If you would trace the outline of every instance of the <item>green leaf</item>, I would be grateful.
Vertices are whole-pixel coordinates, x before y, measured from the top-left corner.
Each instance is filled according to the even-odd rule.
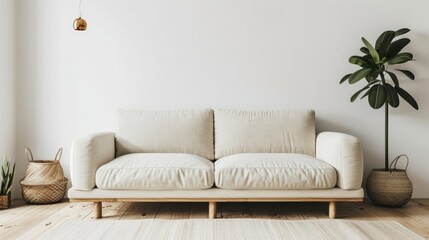
[[[359,99],[362,99],[368,96],[370,91],[369,90]]]
[[[399,81],[397,77],[394,73],[387,71],[386,71],[392,80],[394,82],[395,86],[399,86]]]
[[[384,31],[379,37],[376,42],[375,49],[377,50],[380,57],[383,58],[388,47],[392,41],[395,36],[395,32],[393,31]]]
[[[380,71],[378,70],[376,71],[371,74],[371,78],[375,80],[376,78],[377,80],[377,78],[380,73]]]
[[[16,164],[14,164],[12,170],[10,164],[10,163],[6,156],[7,155],[5,155],[3,164],[1,168],[1,170],[3,178],[1,182],[0,193],[0,195],[5,195],[9,194],[12,186],[14,177],[15,169]]]
[[[398,86],[395,88],[398,94],[414,108],[417,110],[419,109],[418,105],[414,98],[407,92],[403,89]]]
[[[366,39],[362,37],[362,40],[364,44],[367,48],[369,51],[371,56],[375,63],[379,62],[380,58],[379,59],[379,55],[378,53],[374,48]]]
[[[347,80],[352,74],[348,74],[346,75],[340,80],[340,84]]]
[[[413,57],[413,54],[412,54],[408,52],[403,52],[405,53],[401,53],[397,55],[403,55],[409,57],[412,61]]]
[[[369,103],[372,108],[377,109],[384,105],[384,104],[386,101],[386,91],[384,87],[380,84],[378,84],[373,86],[372,86],[369,91],[368,100]]]
[[[10,179],[9,190],[10,192],[10,189],[12,186],[15,173],[15,170],[16,164],[15,162],[12,170],[9,175]]]
[[[386,31],[384,32],[380,35],[376,41],[375,49],[377,50],[380,49],[381,45],[387,40],[391,38],[393,39],[395,32],[393,31]]]
[[[410,39],[406,38],[404,38],[393,42],[389,45],[386,51],[385,56],[390,59],[392,57],[393,57],[399,53],[404,47],[410,43]]]
[[[370,63],[368,63],[366,59],[362,57],[358,56],[351,56],[349,59],[349,61],[350,63],[358,65],[364,68],[368,68],[370,67]]]
[[[399,54],[395,56],[388,60],[388,63],[391,65],[404,63],[409,61],[413,59],[413,55],[410,53],[399,53]]]
[[[2,169],[2,177],[4,180],[7,176],[8,171],[9,173],[9,167],[7,159],[5,159]]]
[[[374,78],[370,75],[368,75],[364,78],[366,79],[368,83],[374,80]]]
[[[373,68],[378,68],[378,66],[374,61],[371,55],[366,55],[362,57],[362,58],[366,60],[366,62],[370,64]]]
[[[373,69],[369,68],[364,68],[362,69],[361,69],[352,74],[349,78],[349,83],[352,84],[353,84],[359,81],[363,78],[365,77],[373,72]]]
[[[368,49],[369,48],[363,47],[362,48],[361,46],[360,51],[365,54],[370,55],[370,53]]]
[[[387,101],[389,104],[391,106],[395,108],[399,106],[399,99],[398,94],[394,87],[389,84],[386,84],[385,87],[387,95]]]
[[[366,86],[354,94],[352,96],[350,100],[352,102],[354,102],[356,99],[360,94],[361,93],[370,87],[368,85]]]
[[[9,182],[6,186],[6,195],[10,193],[13,183],[14,176],[15,170],[15,168],[16,162],[13,167],[13,169],[11,173],[10,171],[9,178]]]
[[[369,82],[368,85],[368,86],[372,85],[376,83],[379,83],[381,81],[379,80],[373,80]]]
[[[388,60],[388,58],[387,57],[383,57],[380,61],[379,63],[381,64],[385,64]]]
[[[4,188],[4,193],[2,194],[7,195],[7,190],[10,182],[10,178],[8,176],[7,178],[2,180],[5,182],[4,186],[3,190]]]
[[[403,28],[398,30],[395,32],[395,37],[396,37],[407,33],[411,30],[407,28]]]
[[[416,79],[415,78],[414,74],[410,71],[406,70],[396,69],[394,69],[401,72],[406,75],[406,76],[412,80]]]

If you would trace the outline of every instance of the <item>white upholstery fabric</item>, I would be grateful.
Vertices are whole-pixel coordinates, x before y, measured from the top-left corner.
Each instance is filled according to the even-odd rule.
[[[78,138],[73,141],[71,149],[71,179],[74,189],[81,190],[92,190],[95,186],[95,174],[97,169],[102,165],[114,159],[115,151],[115,142],[114,138],[115,134],[110,132],[98,133]]]
[[[322,189],[333,188],[336,184],[336,173],[334,168],[327,163],[310,156],[301,154],[280,154],[282,153],[266,154],[241,154],[233,155],[220,159],[215,162],[215,185],[220,188],[229,189]]]
[[[199,156],[188,154],[158,153],[136,153],[121,156],[102,166],[96,171],[96,184],[99,189],[151,189],[155,190],[160,189],[201,189],[212,188],[214,181],[214,171],[212,162]]]
[[[245,153],[300,153],[312,156],[315,156],[315,114],[313,110],[268,111],[252,111],[230,110],[215,110],[215,158],[217,159],[234,154]]]
[[[362,149],[359,141],[356,137],[342,133],[328,132],[324,132],[317,135],[316,152],[316,157],[332,165],[337,170],[337,186],[343,189],[357,189],[361,188],[364,164]]]
[[[119,110],[117,113],[117,131],[116,140],[117,156],[119,156],[130,153],[185,153],[197,155],[212,160],[214,159],[213,136],[213,110],[209,109],[203,110],[185,110],[163,111],[127,110]]]
[[[141,200],[148,199],[152,201],[156,201],[160,199],[163,201],[169,201],[169,199],[174,199],[171,201],[176,201],[181,198],[189,200],[192,199],[211,200],[216,199],[216,201],[231,201],[231,199],[238,199],[242,201],[246,199],[251,199],[251,201],[264,201],[278,199],[284,200],[285,199],[291,199],[292,202],[296,199],[312,199],[313,203],[317,199],[324,200],[322,199],[359,198],[364,198],[364,192],[362,188],[355,190],[345,190],[335,187],[335,188],[319,190],[234,190],[214,188],[199,190],[143,190],[104,190],[95,188],[91,191],[80,191],[73,188],[69,189],[68,196],[71,199],[92,199],[96,198],[117,199],[133,199],[133,198]]]
[[[314,112],[310,110],[280,111],[249,111],[217,110],[214,117],[216,132],[213,132],[213,110],[153,111],[123,110],[118,112],[118,131],[116,137],[117,154],[121,155],[136,152],[146,153],[126,155],[115,159],[115,133],[99,133],[79,138],[73,141],[71,152],[71,177],[73,188],[69,190],[69,197],[79,199],[105,198],[110,199],[127,199],[138,198],[153,201],[158,199],[169,200],[182,199],[229,201],[236,199],[240,201],[251,199],[255,201],[295,199],[321,200],[335,198],[363,198],[363,191],[361,187],[363,175],[363,163],[362,150],[358,139],[346,134],[327,132],[318,135],[316,144],[314,117]],[[243,186],[250,189],[221,189],[212,187],[215,181],[220,187]],[[284,155],[304,157],[298,161],[283,159]],[[280,189],[285,186],[302,187],[310,190]],[[268,160],[259,156],[282,156],[282,159]],[[221,157],[216,163],[216,175],[213,163],[206,159],[212,159]],[[214,156],[213,139],[214,134],[216,138],[216,156]],[[329,189],[312,189],[311,186],[325,186]],[[251,157],[238,153],[258,153]],[[127,157],[142,155],[147,157],[137,159]],[[282,153],[304,153],[308,156]],[[98,186],[108,190],[96,188],[96,177]],[[147,152],[160,152],[151,154]],[[317,160],[310,156],[316,156]]]

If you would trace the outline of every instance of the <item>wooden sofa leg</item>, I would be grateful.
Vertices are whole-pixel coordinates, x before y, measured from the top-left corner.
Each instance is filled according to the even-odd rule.
[[[215,219],[217,214],[217,202],[209,202],[209,219]]]
[[[330,202],[329,203],[329,218],[333,219],[336,218],[336,202],[332,201]]]
[[[98,219],[102,217],[102,202],[94,202],[94,209],[95,215],[95,219]]]

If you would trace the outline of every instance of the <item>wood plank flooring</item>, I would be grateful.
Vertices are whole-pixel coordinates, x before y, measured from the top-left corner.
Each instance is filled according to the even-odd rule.
[[[0,211],[0,239],[4,240],[17,238],[24,239],[34,239],[62,224],[63,222],[73,219],[85,221],[94,220],[92,203],[71,203],[66,200],[59,203],[47,205],[27,205],[23,200],[14,200],[10,209]],[[429,199],[413,199],[404,208],[387,208],[375,206],[368,200],[363,203],[338,203],[338,219],[385,220],[394,220],[400,223],[429,240]],[[260,203],[218,203],[218,211],[217,218],[244,218],[300,220],[313,219],[328,219],[328,203]],[[103,203],[103,218],[98,221],[124,219],[128,220],[145,219],[175,219],[208,218],[208,203]]]

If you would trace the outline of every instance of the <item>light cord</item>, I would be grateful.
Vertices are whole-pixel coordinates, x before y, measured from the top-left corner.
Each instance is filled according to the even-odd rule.
[[[82,11],[81,7],[82,3],[82,0],[79,0],[79,17],[82,17]]]

